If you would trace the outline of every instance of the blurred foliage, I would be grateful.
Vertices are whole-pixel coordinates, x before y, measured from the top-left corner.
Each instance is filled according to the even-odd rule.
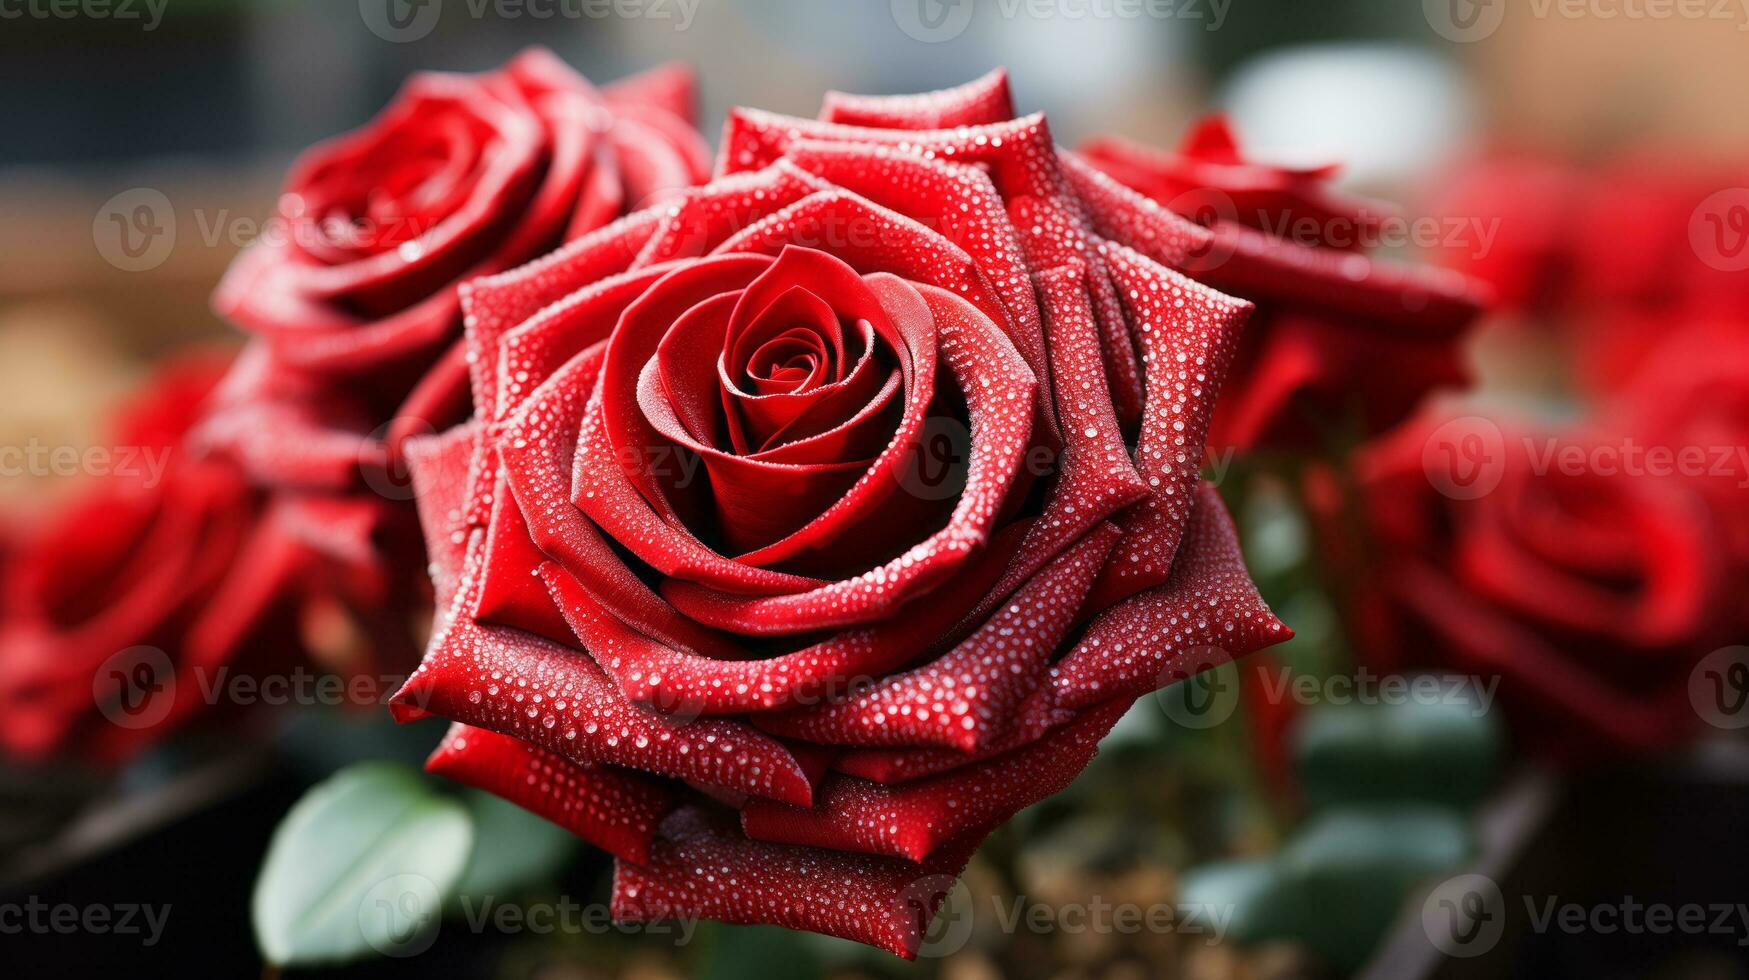
[[[1463,809],[1477,804],[1494,783],[1504,735],[1494,715],[1478,703],[1455,699],[1438,701],[1328,706],[1309,714],[1298,727],[1294,743],[1295,766],[1306,805],[1315,809],[1347,803],[1386,801],[1425,801]],[[1417,679],[1441,687],[1468,680],[1427,677]]]

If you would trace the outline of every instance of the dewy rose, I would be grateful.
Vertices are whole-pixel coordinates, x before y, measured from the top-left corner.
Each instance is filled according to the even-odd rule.
[[[312,147],[292,166],[273,216],[260,224],[229,216],[197,213],[200,235],[249,240],[212,298],[217,311],[256,339],[226,380],[198,436],[238,458],[256,484],[293,494],[315,489],[367,498],[409,499],[398,449],[407,436],[451,425],[469,414],[468,377],[458,286],[468,278],[506,270],[707,178],[710,152],[693,125],[693,78],[683,66],[665,66],[597,89],[546,49],[531,47],[499,69],[478,74],[420,73],[409,80],[393,103],[366,126]],[[359,551],[381,551],[380,541],[353,541]]]
[[[1209,436],[1211,446],[1301,452],[1330,442],[1334,434],[1379,434],[1406,418],[1431,390],[1467,382],[1461,343],[1488,298],[1480,284],[1449,270],[1399,264],[1368,253],[1397,235],[1403,221],[1389,205],[1347,195],[1334,188],[1337,166],[1302,168],[1267,164],[1246,154],[1224,116],[1206,118],[1172,152],[1153,149],[1116,137],[1095,138],[1080,150],[1094,166],[1176,212],[1207,225],[1213,238],[1186,268],[1194,278],[1258,303],[1258,312],[1243,340]],[[1465,244],[1486,256],[1501,224],[1439,221],[1431,237],[1477,239]]]
[[[441,611],[425,661],[394,700],[402,721],[437,714],[455,723],[428,766],[545,815],[617,856],[612,912],[626,922],[691,916],[821,931],[913,956],[946,888],[994,826],[1069,784],[1128,706],[1195,663],[1211,666],[1289,637],[1251,584],[1221,498],[1199,478],[1207,423],[1251,307],[1178,273],[1211,235],[1056,147],[1042,115],[1016,116],[1000,71],[954,91],[903,97],[830,96],[818,122],[742,108],[730,114],[713,182],[617,222],[525,267],[462,286],[476,420],[407,446]],[[1043,451],[1059,462],[1036,472],[1026,462]],[[941,436],[955,431],[964,443],[944,456]],[[684,455],[696,468],[651,464]]]

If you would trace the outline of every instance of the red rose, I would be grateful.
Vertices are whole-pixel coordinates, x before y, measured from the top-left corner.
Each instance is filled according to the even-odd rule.
[[[225,358],[190,358],[167,367],[121,414],[108,469],[79,499],[16,544],[0,573],[0,750],[28,760],[69,752],[112,763],[145,746],[210,705],[203,698],[202,680],[210,683],[218,670],[275,667],[298,652],[299,617],[309,588],[320,580],[334,597],[369,606],[391,605],[386,572],[366,555],[346,554],[344,541],[366,539],[381,526],[380,503],[293,498],[269,504],[232,461],[194,450],[182,438],[202,411],[225,366]]]
[[[1289,636],[1256,596],[1219,498],[1198,479],[1204,428],[1248,307],[1171,271],[1207,234],[1056,150],[1042,116],[1015,117],[999,72],[958,90],[893,99],[833,95],[820,122],[739,109],[729,117],[716,180],[666,206],[637,213],[524,268],[463,287],[478,422],[408,446],[442,611],[426,661],[396,698],[398,718],[443,715],[460,725],[431,764],[546,815],[615,852],[618,919],[695,915],[834,933],[911,956],[940,894],[990,828],[1073,779],[1127,705],[1164,682]]]
[[[1598,432],[1556,436],[1478,417],[1416,421],[1363,451],[1355,466],[1356,493],[1344,499],[1331,479],[1313,482],[1315,508],[1329,532],[1325,546],[1348,604],[1359,654],[1380,669],[1443,668],[1501,680],[1499,696],[1520,735],[1536,750],[1567,757],[1659,746],[1697,729],[1701,718],[1690,698],[1690,678],[1701,659],[1733,639],[1735,610],[1717,516],[1693,486],[1629,436]]]
[[[1177,212],[1209,225],[1214,239],[1186,269],[1195,279],[1256,302],[1259,310],[1240,349],[1210,435],[1210,446],[1300,451],[1336,436],[1379,433],[1405,418],[1431,389],[1467,383],[1459,344],[1484,304],[1476,284],[1447,271],[1400,265],[1367,257],[1365,247],[1394,212],[1389,206],[1342,195],[1329,186],[1336,168],[1293,169],[1261,164],[1244,157],[1224,117],[1215,116],[1198,125],[1177,152],[1160,152],[1115,138],[1096,139],[1079,151],[1093,165]]]
[[[1637,152],[1590,169],[1568,162],[1496,151],[1465,163],[1444,180],[1434,205],[1438,213],[1486,223],[1497,229],[1491,249],[1446,248],[1435,255],[1443,264],[1489,284],[1501,301],[1501,308],[1557,333],[1567,342],[1572,374],[1588,391],[1607,395],[1619,389],[1662,345],[1673,330],[1690,322],[1741,322],[1749,313],[1740,277],[1749,264],[1749,194],[1737,177],[1672,160],[1664,153]]]
[[[1624,385],[1612,394],[1603,411],[1615,428],[1635,434],[1645,445],[1688,455],[1687,479],[1710,501],[1723,528],[1740,584],[1749,588],[1749,321],[1704,318],[1679,326],[1666,321],[1656,350],[1640,360]],[[1749,610],[1743,610],[1745,624],[1749,627]]]
[[[1590,178],[1570,164],[1529,154],[1496,151],[1464,162],[1442,177],[1429,205],[1433,214],[1484,221],[1496,229],[1492,248],[1480,249],[1472,243],[1436,247],[1430,258],[1487,284],[1493,292],[1495,311],[1541,317],[1571,301],[1575,284],[1574,260],[1580,215],[1596,200]]]
[[[372,485],[396,495],[383,468],[406,435],[446,426],[466,416],[469,404],[457,285],[469,278],[508,269],[708,176],[708,149],[694,128],[692,78],[683,67],[664,67],[597,90],[549,52],[535,47],[501,69],[477,75],[427,73],[413,76],[395,102],[372,124],[308,150],[289,175],[274,227],[236,260],[213,298],[217,311],[263,341],[227,385],[206,438],[233,450],[264,485],[330,488],[352,482],[361,464]]]

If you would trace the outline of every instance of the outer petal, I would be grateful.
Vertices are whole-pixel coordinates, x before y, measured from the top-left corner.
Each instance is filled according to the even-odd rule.
[[[639,922],[667,918],[704,917],[737,924],[770,924],[822,933],[879,947],[907,959],[913,958],[941,901],[987,831],[979,829],[940,849],[922,866],[903,860],[748,840],[729,819],[691,807],[677,812],[665,822],[647,865],[616,863],[611,913],[618,922]]]
[[[1028,582],[998,613],[952,651],[910,672],[891,676],[868,688],[817,708],[759,718],[761,727],[781,735],[838,745],[938,745],[972,753],[1003,736],[1017,709],[1043,678],[1052,654],[1063,639],[1120,533],[1113,525],[1095,531]]]
[[[980,77],[962,85],[929,93],[881,96],[857,95],[830,90],[825,96],[820,116],[823,121],[858,126],[888,129],[927,130],[991,124],[1011,119],[1014,113],[1006,69],[999,67]]]
[[[1093,757],[1100,741],[1134,701],[1123,696],[1080,717],[1032,744],[999,757],[931,778],[893,787],[835,775],[822,786],[812,809],[750,801],[742,813],[743,828],[750,837],[775,842],[889,854],[920,862],[952,840],[978,826],[1005,821],[1023,808],[1063,790]]]
[[[504,798],[552,822],[621,859],[641,863],[649,860],[649,846],[661,821],[677,805],[671,792],[643,776],[603,764],[578,762],[502,734],[455,723],[427,761],[426,770]]]
[[[721,721],[677,722],[633,705],[586,655],[513,628],[484,626],[457,615],[435,639],[422,664],[391,701],[397,718],[404,721],[434,714],[515,737],[581,762],[604,762],[689,779],[756,795],[771,794],[804,804],[812,796],[808,780],[796,761],[780,744],[739,724]],[[484,538],[476,532],[459,601],[464,609],[476,592]]]

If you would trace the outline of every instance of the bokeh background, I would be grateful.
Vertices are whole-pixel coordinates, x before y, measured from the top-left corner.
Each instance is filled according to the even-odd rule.
[[[1517,0],[1206,0],[1031,3],[996,0],[650,0],[618,8],[579,0],[390,0],[401,27],[373,0],[165,0],[76,5],[0,1],[0,446],[98,444],[105,415],[158,357],[194,342],[235,343],[207,301],[226,265],[272,215],[281,175],[301,147],[369,120],[415,69],[485,70],[538,42],[600,82],[673,59],[696,67],[707,136],[737,103],[811,116],[826,89],[881,93],[943,88],[1006,65],[1021,111],[1045,110],[1064,145],[1109,132],[1168,147],[1205,111],[1228,111],[1253,156],[1309,165],[1342,161],[1345,187],[1405,203],[1409,214],[1451,213],[1451,191],[1499,159],[1532,159],[1582,173],[1650,155],[1696,171],[1749,174],[1749,4],[1521,3]],[[1077,786],[999,833],[975,864],[939,954],[911,967],[812,936],[706,928],[683,946],[666,936],[448,929],[425,957],[357,965],[357,975],[425,974],[439,961],[463,974],[526,977],[1095,977],[1475,976],[1749,976],[1749,920],[1731,934],[1624,936],[1525,929],[1518,914],[1492,956],[1446,957],[1426,941],[1417,886],[1459,867],[1481,867],[1512,895],[1659,896],[1672,903],[1749,901],[1743,827],[1749,766],[1734,744],[1611,763],[1574,777],[1520,762],[1498,726],[1422,720],[1365,733],[1393,748],[1431,737],[1448,751],[1410,758],[1411,777],[1477,785],[1443,816],[1318,813],[1278,787],[1282,735],[1241,705],[1234,724],[1187,725],[1168,699],[1145,699]],[[70,844],[8,810],[8,833],[35,842],[0,863],[0,892],[90,901],[124,885],[174,903],[204,929],[159,951],[188,970],[255,970],[245,898],[272,822],[304,783],[347,760],[394,753],[417,759],[439,731],[394,732],[355,712],[342,721],[279,721],[269,750],[146,757],[119,784],[66,771],[55,784],[70,798],[108,801],[82,815]],[[1272,604],[1301,636],[1278,655],[1289,668],[1320,678],[1352,667],[1330,600],[1303,577],[1314,535],[1280,487],[1261,477],[1240,487],[1247,552]],[[1204,893],[1251,916],[1247,943],[1169,931],[1000,927],[988,911],[1014,894],[1059,913],[1095,895],[1145,908],[1177,901],[1197,868]],[[1522,309],[1486,325],[1469,351],[1484,389],[1555,417],[1572,412],[1563,342],[1522,326]],[[29,472],[0,476],[2,520],[23,527],[77,489],[77,476]],[[601,901],[604,861],[558,851],[533,901]],[[1258,906],[1257,860],[1298,861],[1316,903],[1290,912]],[[1363,784],[1391,759],[1339,758],[1337,780]],[[39,800],[40,773],[6,785],[12,798]],[[67,949],[39,941],[26,966],[42,970]],[[1588,199],[1585,208],[1632,207],[1607,192]],[[135,222],[142,189],[166,201]]]
[[[1587,161],[1650,144],[1687,159],[1735,160],[1749,143],[1749,116],[1729,108],[1749,77],[1742,51],[1746,14],[1737,5],[1705,4],[1705,17],[1560,16],[1562,5],[1502,17],[1494,30],[1462,44],[1445,38],[1418,2],[1186,0],[1155,5],[1098,2],[1033,5],[1001,0],[855,2],[652,0],[630,19],[583,0],[422,0],[408,30],[370,29],[357,3],[130,0],[103,16],[17,0],[0,26],[0,133],[0,261],[0,367],[8,393],[0,423],[10,443],[18,433],[90,438],[90,423],[139,362],[194,338],[226,336],[205,299],[230,258],[270,218],[280,176],[299,148],[367,121],[415,69],[483,70],[531,43],[546,44],[592,78],[605,81],[668,59],[688,60],[701,74],[704,130],[713,135],[729,105],[746,104],[808,115],[826,88],[885,93],[947,86],[1006,64],[1023,107],[1046,110],[1066,145],[1103,131],[1169,146],[1198,113],[1225,107],[1259,155],[1346,162],[1353,186],[1392,197],[1421,194],[1475,145],[1502,145]],[[124,271],[105,259],[93,236],[112,197],[141,187],[161,190],[175,219],[173,245],[148,270]],[[19,508],[55,494],[57,481],[7,480],[0,497]],[[1476,8],[1494,19],[1508,6],[1497,0]]]

